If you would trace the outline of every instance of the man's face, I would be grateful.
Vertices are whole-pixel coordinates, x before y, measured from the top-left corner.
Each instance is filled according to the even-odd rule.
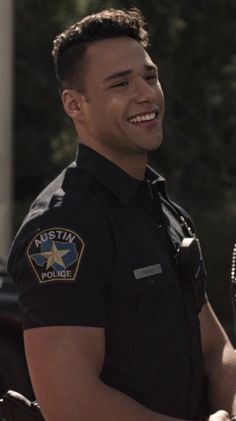
[[[164,101],[163,92],[158,79],[157,70],[149,55],[139,43],[128,37],[123,37],[99,41],[90,45],[87,50],[84,78],[85,94],[83,103],[84,123],[85,134],[96,143],[97,151],[101,148],[120,152],[146,153],[159,147],[162,142],[162,125],[164,110]]]

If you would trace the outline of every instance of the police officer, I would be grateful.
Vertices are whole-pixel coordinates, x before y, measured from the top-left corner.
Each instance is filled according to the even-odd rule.
[[[168,198],[163,178],[147,165],[147,153],[156,149],[162,144],[162,123],[164,112],[164,97],[158,77],[158,69],[147,52],[148,36],[141,13],[136,9],[124,11],[111,9],[89,16],[67,29],[55,39],[53,53],[63,105],[66,113],[71,117],[80,140],[76,161],[63,171],[35,200],[14,242],[9,259],[9,269],[19,289],[24,328],[25,346],[33,387],[46,421],[155,421],[176,418],[197,420],[206,415],[204,401],[208,395],[208,408],[213,420],[228,420],[236,411],[236,360],[234,351],[211,309],[205,293],[205,272],[199,245],[190,216]],[[206,375],[209,383],[207,395],[203,385]]]

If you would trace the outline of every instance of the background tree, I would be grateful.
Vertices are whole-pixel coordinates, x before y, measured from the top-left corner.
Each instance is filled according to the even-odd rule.
[[[235,20],[236,4],[234,0],[200,0],[191,4],[186,0],[133,1],[119,0],[108,1],[78,0],[22,0],[15,2],[15,123],[15,228],[17,229],[28,205],[36,194],[73,158],[76,146],[76,138],[71,124],[64,114],[59,100],[51,55],[52,40],[64,27],[88,13],[108,7],[124,7],[135,6],[141,9],[147,20],[152,42],[150,51],[160,68],[160,77],[166,96],[165,142],[160,151],[153,153],[151,159],[154,166],[168,178],[171,195],[191,212],[195,220],[206,258],[209,276],[208,291],[214,307],[232,338],[232,316],[230,302],[230,263],[232,247],[236,239],[236,168],[235,164],[236,148],[236,53]]]

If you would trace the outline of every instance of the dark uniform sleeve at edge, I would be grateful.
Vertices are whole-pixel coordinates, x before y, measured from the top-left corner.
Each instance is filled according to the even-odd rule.
[[[60,210],[52,210],[48,214],[27,223],[20,232],[14,242],[9,259],[8,269],[19,290],[19,297],[24,329],[46,326],[61,325],[75,325],[101,327],[106,326],[109,284],[112,265],[113,245],[109,230],[104,217],[91,211],[82,211],[75,219],[72,211],[71,217]],[[55,275],[58,263],[65,266],[61,269],[68,272],[70,276],[65,276],[59,279]],[[50,254],[53,245],[55,257]],[[52,267],[53,259],[57,261]]]
[[[73,288],[69,290],[69,286],[65,287],[58,284],[56,288],[45,287],[42,294],[35,299],[36,291],[24,296],[22,295],[20,299],[20,307],[22,315],[23,325],[23,329],[26,330],[31,328],[53,326],[77,326],[100,327],[105,327],[107,318],[106,302],[101,295],[97,296],[86,291],[83,294],[80,290],[79,293]]]

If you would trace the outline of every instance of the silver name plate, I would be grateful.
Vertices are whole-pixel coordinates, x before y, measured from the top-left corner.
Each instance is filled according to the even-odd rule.
[[[134,272],[135,279],[140,279],[146,277],[155,275],[163,273],[163,272],[162,268],[160,264],[156,264],[154,265],[153,265],[141,268],[135,269]]]

